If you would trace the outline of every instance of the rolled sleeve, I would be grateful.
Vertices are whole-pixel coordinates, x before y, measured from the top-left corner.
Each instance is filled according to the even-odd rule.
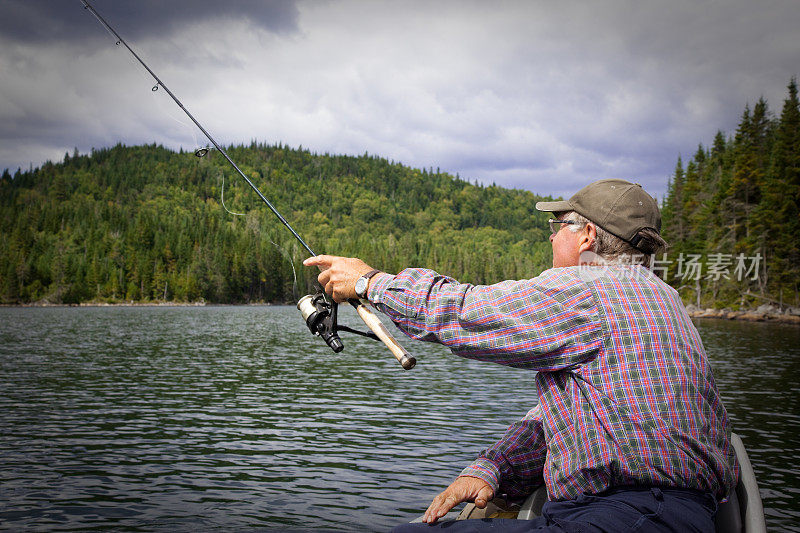
[[[478,458],[472,464],[465,468],[459,475],[459,477],[466,476],[480,478],[490,485],[494,492],[497,494],[500,482],[500,470],[496,464],[486,459]]]
[[[368,300],[373,303],[377,303],[381,302],[381,296],[389,287],[396,277],[394,275],[383,272],[379,272],[371,278],[367,295]]]

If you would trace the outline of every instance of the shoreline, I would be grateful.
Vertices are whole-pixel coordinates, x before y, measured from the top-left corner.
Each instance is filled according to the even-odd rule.
[[[121,302],[117,303],[99,302],[84,302],[71,304],[40,302],[28,303],[18,303],[12,304],[4,303],[0,303],[0,307],[13,308],[32,308],[55,307],[194,307],[217,306],[260,306],[293,305],[290,303],[271,303],[267,302],[227,304],[228,303],[211,303],[203,301],[199,302]]]
[[[783,314],[776,306],[762,306],[756,309],[736,310],[728,309],[700,308],[690,303],[686,308],[688,316],[693,319],[709,318],[713,319],[732,320],[751,322],[763,322],[800,325],[800,314],[795,314],[788,309]],[[239,306],[261,306],[294,305],[290,303],[271,303],[267,302],[227,304],[223,303],[211,303],[203,301],[195,302],[136,302],[132,301],[115,303],[101,302],[83,302],[75,304],[62,304],[45,302],[23,303],[10,304],[6,303],[0,303],[0,308],[80,307],[172,307]]]
[[[781,313],[779,309],[769,306],[763,306],[756,309],[739,310],[704,308],[699,308],[691,304],[686,306],[687,312],[690,318],[707,318],[753,322],[762,322],[788,324],[800,325],[800,315],[788,313]]]

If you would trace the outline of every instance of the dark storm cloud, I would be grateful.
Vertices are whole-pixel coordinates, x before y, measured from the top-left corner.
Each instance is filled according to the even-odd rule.
[[[228,0],[223,2],[216,0],[145,0],[129,1],[107,0],[91,0],[91,5],[125,38],[137,38],[162,35],[184,25],[210,19],[246,19],[257,26],[274,33],[290,33],[297,29],[298,10],[294,0]],[[93,36],[87,35],[88,23],[94,19],[79,0],[0,0],[0,36],[17,42],[28,43],[59,41],[82,41]]]
[[[733,134],[745,105],[764,95],[774,113],[779,113],[789,79],[800,74],[800,11],[797,0],[544,1],[410,0],[299,0],[295,2],[98,0],[93,3],[224,144],[254,139],[304,146],[318,152],[380,155],[412,166],[440,168],[465,179],[569,196],[591,179],[617,177],[640,181],[648,191],[662,197],[679,154],[687,161],[701,142],[708,146],[717,130]],[[150,93],[152,81],[124,50],[117,48],[78,0],[0,1],[0,168],[35,165],[73,149],[159,141],[173,148],[193,146],[193,134],[175,120],[175,106]]]

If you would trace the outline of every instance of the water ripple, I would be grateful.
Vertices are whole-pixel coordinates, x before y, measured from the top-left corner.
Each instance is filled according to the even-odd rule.
[[[209,307],[205,308],[98,308],[0,309],[0,528],[48,530],[132,529],[181,531],[256,527],[267,530],[385,530],[416,515],[472,458],[536,403],[532,373],[453,358],[441,347],[419,343],[411,345],[420,362],[415,370],[405,373],[381,345],[359,337],[345,336],[346,351],[337,355],[308,334],[295,309],[287,307]],[[800,490],[794,465],[798,464],[798,328],[708,321],[700,324],[727,407],[752,456],[771,527],[791,529],[799,518]],[[357,318],[343,311],[343,322],[358,328]]]

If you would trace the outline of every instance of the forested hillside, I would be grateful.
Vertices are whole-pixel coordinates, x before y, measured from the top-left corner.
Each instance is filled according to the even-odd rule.
[[[154,146],[118,146],[85,154],[66,154],[63,161],[12,175],[6,171],[0,180],[0,301],[7,303],[34,302],[71,303],[91,301],[119,302],[126,301],[288,302],[293,300],[293,261],[302,295],[316,274],[299,264],[308,255],[243,181],[230,170],[220,154],[213,151],[203,158]],[[473,185],[439,171],[412,169],[377,157],[314,155],[305,150],[255,144],[230,148],[229,154],[316,252],[359,256],[384,270],[395,271],[409,265],[435,268],[471,283],[486,283],[535,275],[551,264],[546,215],[534,212],[535,197],[531,192]],[[247,216],[230,215],[221,204],[225,175],[224,200],[228,209]]]
[[[202,158],[153,145],[129,147],[120,145],[86,154],[65,154],[63,161],[0,176],[0,303],[48,302],[52,303],[153,301],[241,303],[293,301],[294,264],[300,293],[304,294],[317,274],[299,265],[307,253],[215,151]],[[439,171],[414,169],[373,156],[315,155],[306,150],[253,143],[229,148],[232,157],[316,252],[358,256],[390,273],[406,266],[426,266],[476,284],[534,276],[551,264],[546,214],[535,212],[536,196],[530,192],[474,185]],[[734,135],[718,132],[711,148],[701,146],[686,164],[679,158],[663,206],[663,234],[671,245],[668,253],[654,264],[689,302],[708,307],[754,307],[766,302],[800,306],[800,113],[796,82],[792,79],[780,115],[774,116],[763,99],[745,109]]]
[[[800,306],[800,185],[800,113],[796,80],[792,79],[779,117],[774,117],[762,97],[752,108],[745,108],[735,134],[731,138],[719,131],[710,149],[701,145],[686,165],[679,159],[669,185],[669,191],[663,208],[665,237],[672,243],[668,260],[663,266],[670,269],[669,279],[690,301],[710,307],[739,306],[756,306],[764,302]]]

